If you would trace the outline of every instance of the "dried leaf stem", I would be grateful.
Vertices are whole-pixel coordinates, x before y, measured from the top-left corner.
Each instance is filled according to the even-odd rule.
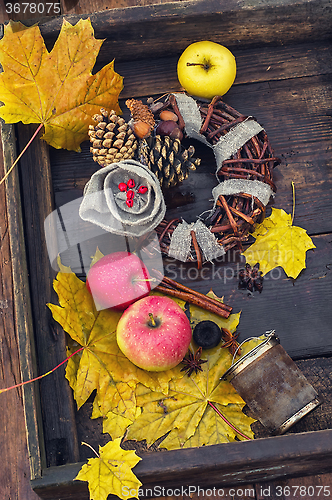
[[[0,389],[0,394],[4,392],[6,392],[12,389],[20,387],[27,384],[41,379],[52,373],[65,363],[72,357],[84,349],[84,346],[77,350],[55,367],[49,371],[39,376],[17,384],[3,389]]]
[[[12,171],[24,153],[28,148],[41,129],[44,125],[45,124],[41,123],[36,130],[33,135],[30,139],[27,144],[16,159],[10,168],[6,173],[2,179],[0,181],[0,186],[5,181]]]
[[[294,181],[291,182],[292,188],[293,200],[292,215],[292,219],[291,217],[292,224],[293,224],[295,213],[295,206],[296,202],[295,191],[295,186]]]
[[[90,444],[83,441],[82,440],[81,445],[84,445],[88,447],[94,452],[98,459],[99,457],[100,459],[100,455],[97,452]]]
[[[244,434],[226,419],[223,414],[219,411],[215,405],[209,401],[207,402],[225,422],[228,425],[238,434],[247,440],[251,440],[251,438],[250,438]]]

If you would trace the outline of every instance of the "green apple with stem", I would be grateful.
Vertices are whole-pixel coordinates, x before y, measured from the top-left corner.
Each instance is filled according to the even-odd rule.
[[[184,51],[178,60],[177,69],[178,79],[182,87],[190,94],[196,97],[211,99],[215,96],[221,96],[225,94],[233,84],[236,74],[236,61],[234,55],[225,47],[217,43],[209,41],[200,41],[189,45]]]

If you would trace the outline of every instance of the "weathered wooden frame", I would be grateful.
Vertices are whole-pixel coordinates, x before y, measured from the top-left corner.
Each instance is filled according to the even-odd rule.
[[[143,7],[136,7],[91,14],[91,20],[98,38],[107,38],[102,51],[112,50],[122,62],[141,57],[142,45],[136,43],[143,40],[145,49],[144,59],[177,54],[191,42],[200,39],[209,38],[229,46],[257,47],[261,44],[274,44],[312,41],[332,37],[332,8],[329,0],[264,0],[255,3],[248,0],[236,3],[226,0],[198,0]],[[146,487],[157,485],[173,487],[184,485],[214,486],[236,484],[300,475],[330,472],[332,465],[332,429],[320,431],[260,439],[255,441],[217,445],[206,448],[181,450],[146,455],[134,471]],[[35,357],[34,338],[31,305],[33,301],[29,286],[29,268],[25,248],[26,228],[24,224],[20,199],[20,182],[18,174],[14,171],[6,182],[7,201],[14,283],[16,326],[20,349],[22,380],[28,380],[34,375]],[[32,487],[41,499],[88,499],[87,484],[73,481],[82,464],[78,463],[46,468],[38,389],[33,384],[23,387]],[[40,160],[34,167],[36,176],[41,175],[43,188],[38,190],[40,201],[38,208],[41,221],[52,209],[52,185],[48,147],[40,142],[35,148],[34,153]],[[2,124],[1,129],[4,154],[5,170],[9,169],[16,155],[14,126]],[[45,40],[52,43],[61,27],[62,16],[39,22]],[[65,16],[73,24],[86,16],[73,16]],[[51,285],[51,275],[45,275],[50,282],[46,286],[48,297]],[[155,88],[156,92],[173,89]],[[175,87],[176,83],[171,81],[170,86]],[[42,223],[38,230],[42,232]]]

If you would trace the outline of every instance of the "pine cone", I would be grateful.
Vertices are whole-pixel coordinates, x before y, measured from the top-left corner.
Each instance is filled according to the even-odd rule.
[[[93,159],[102,166],[105,166],[125,159],[129,159],[133,157],[138,145],[137,139],[131,129],[129,125],[123,118],[118,116],[113,109],[109,112],[102,108],[100,114],[94,115],[93,119],[97,122],[97,125],[89,125],[89,129],[88,133],[92,146],[89,151],[93,154]]]
[[[128,99],[125,103],[131,113],[132,118],[134,122],[141,121],[146,123],[153,129],[155,124],[155,120],[153,114],[149,108],[149,106],[145,105],[141,101],[133,99]]]
[[[174,186],[188,177],[190,170],[196,170],[196,167],[200,165],[201,160],[193,158],[195,150],[191,145],[187,150],[182,147],[179,139],[172,139],[168,136],[157,136],[142,140],[138,152],[138,157],[139,161],[150,169],[157,177],[161,186],[166,187]]]

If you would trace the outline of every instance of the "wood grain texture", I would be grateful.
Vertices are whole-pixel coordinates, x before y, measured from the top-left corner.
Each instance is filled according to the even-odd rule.
[[[313,473],[319,471],[328,473],[332,465],[332,453],[328,446],[331,438],[331,430],[305,434],[307,439],[303,439],[303,434],[294,434],[290,436],[282,436],[238,443],[227,443],[222,445],[223,453],[220,452],[220,446],[202,447],[198,456],[195,449],[175,450],[162,453],[146,454],[135,468],[135,474],[143,483],[146,488],[158,485],[168,488],[175,488],[184,485],[199,485],[206,488],[215,486],[220,487],[232,484],[245,484],[266,480],[270,477],[279,478],[294,476],[301,476],[309,467]],[[53,499],[54,484],[63,484],[61,499],[65,500],[69,499],[78,500],[87,498],[85,491],[86,485],[79,483],[74,483],[73,479],[78,472],[80,464],[75,464],[53,469],[47,469],[43,478],[33,482],[34,487],[42,499],[49,500]]]
[[[242,265],[238,254],[234,252],[212,265],[207,264],[199,273],[194,265],[165,261],[165,268],[170,277],[202,292],[207,293],[210,287],[228,303],[235,307],[234,312],[242,311],[239,328],[241,340],[275,328],[284,347],[294,358],[307,357],[332,353],[331,310],[328,304],[332,286],[331,261],[332,202],[330,194],[332,186],[332,175],[330,150],[332,129],[329,103],[331,88],[331,45],[325,42],[312,45],[310,50],[308,44],[285,47],[264,48],[264,62],[251,65],[251,60],[258,61],[258,52],[254,50],[252,60],[245,50],[239,60],[239,74],[244,74],[243,80],[232,88],[223,99],[245,114],[252,115],[265,127],[277,156],[282,159],[281,165],[275,169],[277,192],[273,205],[291,214],[293,201],[291,183],[295,183],[296,197],[295,224],[306,229],[313,237],[316,250],[307,252],[307,267],[295,282],[287,277],[279,267],[265,278],[263,294],[248,295],[237,289],[237,274]],[[197,215],[211,208],[211,190],[215,184],[214,173],[214,160],[208,149],[195,141],[187,140],[186,144],[195,143],[196,155],[204,160],[198,170],[190,174],[188,179],[170,192],[165,192],[168,208],[167,219],[176,217],[181,206],[181,216],[188,221],[195,220]],[[99,167],[92,161],[88,143],[84,143],[80,154],[56,150],[51,151],[52,175],[57,204],[61,205],[76,197],[82,196],[84,186],[92,174]],[[152,92],[153,71],[145,79],[137,64],[131,68],[124,63],[123,67],[127,72],[126,80],[137,82],[131,88],[133,95],[137,97],[140,81],[144,81]],[[156,72],[160,87],[168,83],[167,74],[175,75],[175,67],[170,62],[166,72]],[[282,69],[280,75],[275,71],[274,80],[266,81],[264,77],[269,66]],[[125,104],[121,101],[124,117],[129,116]],[[295,76],[291,71],[295,65]],[[300,78],[302,66],[304,75]]]
[[[50,2],[47,0],[38,0],[35,2],[27,2],[24,0],[2,0],[0,3],[0,23],[4,23],[10,20],[26,22],[28,20],[38,20],[54,16],[61,13],[61,8],[59,0],[55,0],[54,2]]]
[[[6,199],[8,222],[8,228],[10,236],[10,245],[13,285],[13,292],[15,299],[14,318],[17,334],[20,361],[21,377],[24,382],[36,377],[36,366],[34,337],[31,310],[30,288],[28,275],[23,221],[18,173],[16,168],[6,180]],[[31,478],[40,477],[42,468],[45,464],[44,438],[42,432],[42,422],[40,410],[38,385],[28,384],[21,388],[24,404],[26,427],[30,431],[27,435],[27,442],[30,460]],[[16,140],[14,130],[14,126],[1,123],[1,136],[6,146],[4,153],[4,168],[7,173],[16,159]]]
[[[302,477],[297,477],[284,480],[263,483],[255,485],[256,493],[256,500],[281,500],[287,500],[290,498],[307,500],[311,500],[312,498],[329,497],[332,485],[332,474],[330,474]]]
[[[234,88],[240,84],[291,79],[299,77],[332,74],[332,57],[329,45],[321,42],[275,47],[271,46],[248,49],[234,48],[233,52],[237,62],[237,74],[234,84]],[[116,53],[111,53],[111,57],[115,57],[115,69],[124,79],[124,88],[120,95],[122,99],[133,97],[138,94],[143,97],[166,92],[180,91],[180,87],[176,73],[177,57],[164,57],[160,58],[127,62],[121,62],[118,58]],[[98,57],[96,70],[109,61],[110,56],[108,52],[105,59]]]
[[[111,10],[90,14],[81,14],[83,18],[90,17],[97,38],[107,38],[101,50],[101,58],[110,53],[123,60],[143,59],[149,57],[164,57],[180,53],[190,43],[199,39],[206,39],[221,43],[231,48],[243,46],[250,47],[259,47],[263,44],[281,44],[311,41],[328,38],[330,34],[330,26],[331,6],[328,0],[291,1],[279,0],[264,0],[258,3],[247,0],[235,3],[231,0],[197,0]],[[40,23],[41,33],[52,43],[59,31],[62,21],[62,16]],[[79,20],[79,15],[66,15],[66,19],[73,24]],[[199,36],[196,28],[199,24]]]
[[[49,371],[66,358],[64,331],[53,323],[50,311],[47,307],[47,302],[55,302],[55,293],[52,287],[55,271],[51,268],[47,252],[44,229],[44,219],[53,211],[52,198],[52,189],[49,169],[48,146],[37,138],[21,159],[20,164],[21,169],[22,199],[27,244],[28,264],[30,270],[30,281],[32,304],[32,311],[38,360],[38,371],[40,375]],[[74,414],[72,394],[64,375],[64,367],[61,367],[53,374],[40,381],[40,386],[46,455],[48,465],[55,465],[78,460],[78,444],[73,418]],[[21,151],[35,130],[34,126],[21,126],[19,136],[18,146]]]
[[[0,395],[0,412],[1,416],[0,437],[2,445],[3,460],[0,470],[0,495],[2,499],[21,500],[37,500],[37,495],[31,490],[29,464],[24,413],[24,403],[21,389],[15,389]],[[9,387],[21,381],[21,370],[20,366],[18,340],[15,329],[15,318],[13,288],[10,246],[10,235],[8,229],[8,220],[6,210],[5,183],[0,188],[0,273],[1,277],[0,284],[0,367],[1,388]],[[0,157],[0,178],[4,175],[3,161],[1,148]]]
[[[135,6],[145,6],[155,4],[161,4],[173,2],[175,1],[173,0],[61,0],[62,10],[62,14],[81,14],[94,13],[100,11],[130,7]],[[176,1],[182,1],[180,0],[175,0]]]
[[[166,78],[174,91],[177,86],[174,70],[177,54],[197,36],[197,18],[202,36],[221,41],[221,35],[235,47],[242,74],[229,95],[233,103],[240,103],[247,112],[260,113],[257,117],[265,126],[277,152],[282,151],[283,163],[276,173],[279,190],[275,203],[290,212],[292,201],[289,183],[295,174],[297,194],[296,223],[303,223],[316,237],[317,251],[308,253],[308,272],[303,273],[294,287],[289,280],[265,282],[263,295],[257,297],[233,296],[237,303],[251,311],[249,326],[253,329],[258,318],[257,330],[263,327],[273,304],[265,295],[276,297],[297,313],[294,318],[290,313],[291,324],[288,331],[283,332],[283,344],[292,336],[295,328],[299,333],[296,343],[303,343],[300,335],[308,317],[320,320],[314,332],[322,346],[326,340],[325,329],[330,322],[329,312],[326,314],[324,293],[331,294],[331,241],[330,208],[328,194],[330,190],[330,143],[331,123],[327,108],[330,91],[331,60],[329,44],[306,43],[326,36],[330,30],[331,5],[326,1],[294,2],[294,9],[282,9],[284,1],[263,1],[253,9],[250,0],[242,3],[247,24],[240,27],[238,13],[233,13],[234,3],[222,1],[170,3],[167,10],[174,15],[173,23],[165,23],[161,16],[165,10],[162,5],[144,7],[146,12],[152,14],[160,20],[158,32],[150,29],[151,25],[136,17],[135,8],[124,14],[122,7],[132,5],[130,0],[124,5],[117,3],[121,8],[91,17],[101,19],[99,35],[111,28],[111,39],[104,46],[98,64],[114,53],[118,59],[130,52],[143,60],[142,64],[118,63],[127,79],[132,78],[127,86],[128,96],[134,93],[141,78],[145,96],[150,94],[149,80],[143,76],[151,67],[143,61],[152,55],[156,57],[159,53],[165,58],[161,61],[150,59],[158,91],[163,92]],[[22,421],[23,414],[16,410],[16,418],[9,417],[5,420],[4,449],[12,458],[9,465],[5,464],[0,474],[0,490],[2,498],[35,500],[36,496],[32,491],[25,474],[27,470]],[[325,452],[327,443],[317,435],[304,450],[307,436],[299,442],[300,435],[295,434],[292,453],[287,457],[276,444],[272,449],[264,439],[264,460],[283,475],[286,469],[288,474],[297,476],[308,472],[308,463],[312,473],[331,466],[330,449]],[[45,499],[88,499],[86,483],[71,482],[78,469],[78,464],[48,470],[39,486]],[[11,274],[8,270],[8,254],[4,253],[7,260],[1,261],[2,285],[4,314],[0,306],[6,336],[1,341],[11,345],[9,352],[1,342],[1,352],[4,364],[2,369],[6,377],[10,379],[19,374],[11,303],[6,302],[12,289]],[[79,196],[93,165],[88,159],[87,147],[80,157],[81,168],[74,155],[68,157],[68,165],[73,165],[72,179],[58,177],[56,197],[59,204],[67,198],[62,194]],[[263,500],[261,485],[272,485],[271,494],[275,494],[277,485],[331,485],[331,474],[291,480],[281,479],[267,483],[258,483],[268,478],[262,473],[246,477],[246,463],[258,457],[251,453],[243,466],[236,461],[244,485],[251,480],[256,481],[256,499]],[[192,193],[201,182],[199,176],[173,194],[173,206],[187,207],[189,199],[195,202],[195,210],[204,205],[206,198],[193,200]],[[63,0],[62,5],[65,12],[88,15],[94,10],[113,6],[110,0],[105,7],[83,0]],[[312,375],[315,385],[324,379],[330,366],[330,358],[323,358],[314,366],[311,359],[301,361],[303,370]],[[217,29],[208,31],[214,18],[206,10],[222,6],[227,8],[219,17],[220,23]],[[330,399],[328,386],[322,388],[328,398],[320,424],[330,426]],[[27,230],[41,241],[38,218],[33,218]],[[212,476],[204,468],[211,456],[204,460],[204,466],[190,462],[193,470],[205,475],[205,481]],[[276,30],[272,37],[264,25],[263,7],[270,15],[270,23]],[[51,21],[46,30],[54,37],[61,24],[61,18]],[[302,36],[303,45],[280,47],[284,41],[295,40]],[[185,27],[180,19],[185,12],[191,12],[194,16]],[[1,219],[0,230],[4,249],[8,236]],[[15,410],[23,407],[17,390],[17,396],[10,405]],[[223,292],[223,278],[214,277],[214,283]],[[206,281],[193,278],[190,283],[205,287]],[[160,463],[150,460],[159,473],[163,468],[163,459]],[[263,41],[276,43],[277,47],[259,47]],[[182,459],[181,463],[173,462],[175,473],[181,473]],[[234,449],[223,470],[234,463]],[[305,344],[301,357],[314,353]],[[324,455],[323,464],[318,462],[317,448]],[[61,361],[53,352],[44,359]],[[256,301],[260,314],[255,316],[252,303]],[[153,44],[153,37],[162,33],[164,38]],[[228,276],[225,284],[237,294]],[[133,30],[129,32],[126,23],[134,21]],[[192,214],[193,206],[188,206],[183,213]],[[38,199],[30,185],[31,200]],[[241,327],[246,334],[249,329],[241,320]],[[272,104],[272,110],[263,108],[267,101]],[[279,309],[274,306],[273,313],[278,320]],[[289,138],[296,135],[298,143],[286,138],[287,133]],[[165,467],[165,476],[172,474],[170,469]],[[254,43],[258,48],[252,47],[255,32],[258,36]],[[43,316],[45,311],[39,310],[36,317]],[[231,266],[237,267],[236,255]],[[251,49],[241,49],[243,42]],[[248,98],[240,97],[248,90]],[[137,36],[143,41],[137,45]],[[289,112],[295,116],[289,121]],[[310,457],[305,454],[313,446],[311,450]],[[280,456],[280,461],[274,459],[276,454]],[[56,436],[60,434],[56,423]],[[57,481],[61,481],[63,486],[59,488]],[[57,463],[64,459],[61,455]]]
[[[253,115],[265,127],[276,155],[282,159],[282,164],[274,171],[278,189],[274,206],[291,212],[292,204],[291,180],[295,182],[297,203],[296,210],[296,224],[306,228],[311,235],[331,231],[331,216],[332,212],[330,192],[332,179],[331,160],[330,152],[332,123],[330,114],[331,68],[327,75],[297,78],[290,78],[290,67],[287,76],[281,80],[259,82],[235,85],[225,96],[226,101],[244,114]],[[77,155],[63,151],[52,151],[52,162],[54,166],[53,178],[55,192],[67,189],[82,189],[96,167],[89,152],[89,144],[83,144],[81,154]],[[198,171],[190,176],[177,191],[183,193],[187,191],[194,192],[202,185],[199,177],[201,170],[205,174],[207,167],[206,163]],[[201,206],[196,207],[196,214],[209,208],[208,203],[204,202],[209,196],[207,185],[206,194],[202,191],[197,192],[196,198],[201,201]],[[197,156],[209,154],[197,144]],[[137,87],[132,89],[132,95],[137,97]],[[279,50],[280,60],[284,55],[283,48]],[[189,206],[184,210],[193,213],[193,207]],[[127,111],[122,101],[122,110]],[[289,59],[292,51],[288,48]],[[331,54],[331,47],[328,43],[329,52]],[[206,162],[212,158],[207,157]]]

